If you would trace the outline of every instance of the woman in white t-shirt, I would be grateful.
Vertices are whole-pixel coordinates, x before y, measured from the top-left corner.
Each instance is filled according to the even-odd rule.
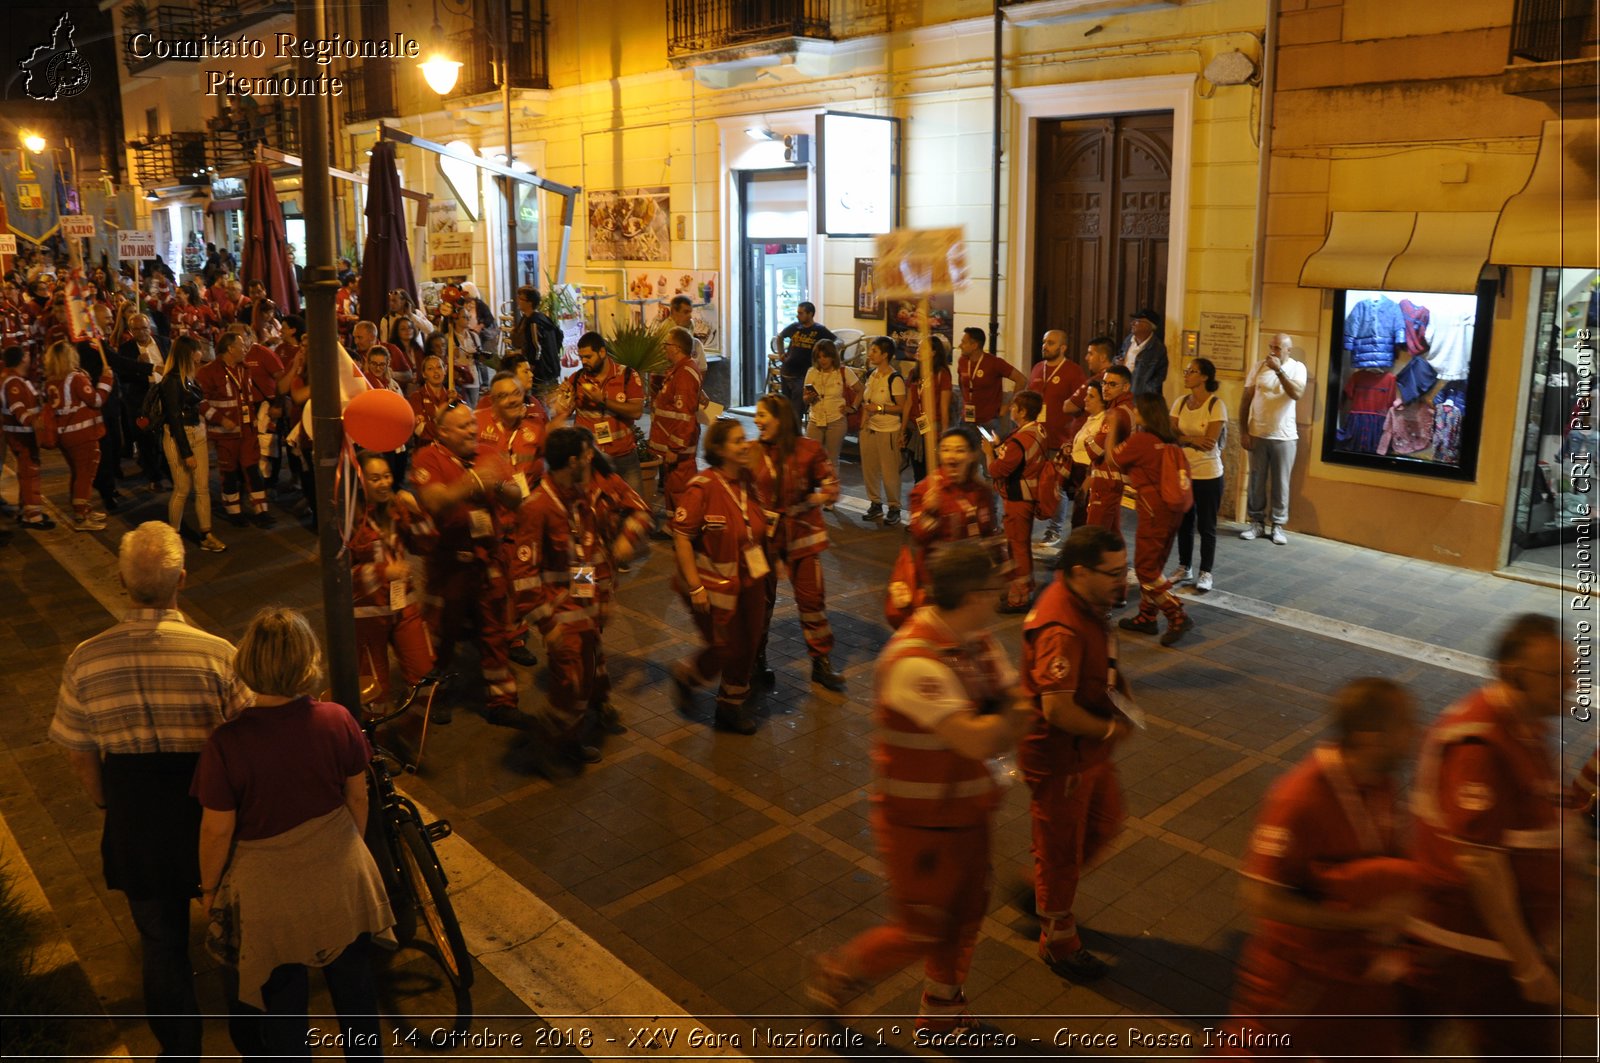
[[[1218,388],[1214,364],[1206,358],[1193,358],[1185,368],[1183,378],[1188,392],[1173,404],[1171,415],[1190,466],[1194,504],[1183,518],[1177,537],[1180,566],[1171,576],[1174,587],[1191,579],[1194,534],[1198,526],[1201,546],[1198,573],[1193,579],[1196,590],[1202,593],[1212,590],[1217,518],[1223,491],[1222,435],[1227,419],[1225,404],[1214,394]]]
[[[1087,443],[1097,435],[1104,421],[1106,408],[1100,380],[1086,381],[1084,396],[1086,421],[1074,437],[1070,445],[1071,471],[1065,489],[1073,501],[1073,506],[1070,527],[1075,529],[1086,522],[1088,499],[1082,494],[1093,461],[1087,449]]]
[[[803,395],[808,408],[805,435],[822,443],[831,461],[837,470],[847,425],[847,416],[860,402],[859,380],[854,371],[840,365],[836,346],[832,341],[822,340],[816,343],[812,355],[812,366],[804,376]]]
[[[886,337],[878,337],[869,344],[868,357],[871,369],[863,385],[861,402],[863,418],[859,444],[864,484],[868,492],[869,508],[863,519],[872,522],[883,520],[886,525],[898,524],[901,516],[901,483],[900,438],[909,402],[909,388],[893,365],[894,343]],[[886,494],[889,508],[886,518],[882,504]]]

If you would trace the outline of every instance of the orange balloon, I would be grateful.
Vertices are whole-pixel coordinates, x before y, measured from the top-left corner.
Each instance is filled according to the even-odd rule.
[[[375,388],[356,395],[350,400],[343,413],[345,431],[352,441],[364,449],[381,452],[389,452],[406,443],[412,435],[415,422],[413,409],[405,398],[392,390]]]

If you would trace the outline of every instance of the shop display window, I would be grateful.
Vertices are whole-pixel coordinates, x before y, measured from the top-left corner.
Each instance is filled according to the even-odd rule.
[[[1592,524],[1597,503],[1594,464],[1597,441],[1595,412],[1596,330],[1600,323],[1600,270],[1547,268],[1534,271],[1533,315],[1528,362],[1530,377],[1513,511],[1511,560],[1560,567],[1560,545],[1579,539],[1581,527]]]
[[[1493,285],[1485,281],[1474,294],[1403,291],[1347,290],[1334,292],[1334,319],[1322,460],[1449,479],[1472,480],[1476,471],[1494,293]]]

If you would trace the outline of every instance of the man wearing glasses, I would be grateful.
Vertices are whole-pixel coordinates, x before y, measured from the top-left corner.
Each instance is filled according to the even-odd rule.
[[[1249,524],[1239,537],[1247,541],[1268,535],[1274,544],[1286,545],[1285,527],[1289,513],[1289,484],[1297,443],[1296,403],[1304,391],[1307,378],[1305,365],[1292,357],[1293,340],[1288,334],[1276,334],[1269,343],[1269,353],[1246,379],[1241,407],[1241,445],[1250,455],[1247,507]],[[1267,524],[1270,491],[1271,519]]]
[[[665,510],[669,515],[676,510],[677,500],[697,473],[696,450],[700,432],[698,417],[703,377],[692,359],[694,337],[686,328],[673,327],[667,333],[663,348],[671,364],[655,393],[648,446],[662,457],[663,465]],[[667,532],[652,532],[652,538],[671,538]]]
[[[1080,983],[1103,976],[1109,967],[1083,945],[1072,909],[1082,869],[1094,861],[1121,829],[1125,810],[1112,754],[1115,744],[1129,735],[1132,726],[1114,702],[1130,693],[1117,665],[1117,640],[1105,617],[1123,591],[1127,558],[1121,538],[1104,528],[1091,525],[1072,530],[1060,551],[1056,575],[1023,623],[1022,682],[1033,699],[1036,714],[1032,729],[1021,745],[1019,761],[1030,790],[1036,909],[1041,925],[1040,958],[1059,975]]]

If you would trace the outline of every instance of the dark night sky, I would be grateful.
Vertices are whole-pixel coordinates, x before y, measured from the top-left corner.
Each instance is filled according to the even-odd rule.
[[[111,39],[112,23],[110,13],[102,13],[94,3],[83,0],[14,0],[6,5],[6,32],[0,35],[0,144],[12,148],[18,127],[37,128],[44,136],[72,137],[77,147],[80,165],[85,171],[103,167],[103,156],[112,153],[121,140],[121,115],[117,43]],[[34,47],[48,44],[57,20],[63,12],[71,13],[76,30],[74,40],[91,72],[91,83],[83,93],[66,101],[42,102],[29,99],[24,90],[25,75],[18,65],[32,55]],[[110,165],[120,167],[120,159],[113,159]]]

